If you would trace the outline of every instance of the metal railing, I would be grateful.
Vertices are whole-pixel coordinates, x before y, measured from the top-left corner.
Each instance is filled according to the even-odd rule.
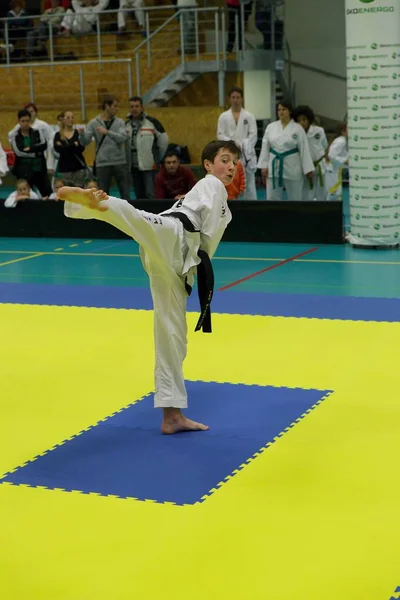
[[[198,61],[202,58],[208,60],[212,57],[216,62],[216,71],[220,71],[223,67],[226,60],[226,49],[224,41],[226,36],[225,14],[220,8],[210,7],[199,9],[180,9],[168,18],[155,30],[133,49],[133,53],[135,62],[136,92],[138,96],[142,96],[141,78],[142,71],[141,58],[146,48],[146,67],[150,70],[155,60],[161,53],[164,59],[166,56],[176,57],[177,61],[172,61],[174,67],[179,63],[183,66],[192,58]],[[176,35],[180,42],[179,48],[160,49],[155,46],[156,41],[161,33],[170,28]],[[200,29],[203,28],[203,34],[208,26],[214,40],[200,41]],[[171,64],[169,62],[168,69],[170,70]],[[221,35],[223,43],[221,47]],[[190,68],[190,61],[187,67]],[[205,13],[205,18],[201,13]],[[171,24],[176,26],[171,28]]]
[[[183,71],[201,71],[200,60],[205,70],[218,72],[219,99],[224,95],[222,83],[229,60],[236,60],[237,67],[246,47],[246,31],[249,14],[242,3],[239,10],[227,11],[222,7],[204,6],[178,9],[173,5],[143,8],[139,16],[135,13],[137,23],[125,15],[121,22],[121,10],[107,10],[91,14],[93,29],[74,33],[74,28],[65,41],[58,28],[49,23],[46,33],[46,40],[40,39],[38,33],[30,37],[30,42],[46,44],[46,54],[40,62],[36,56],[26,62],[24,56],[29,36],[33,29],[31,23],[25,37],[16,42],[20,54],[13,58],[10,45],[14,40],[10,19],[0,19],[4,29],[4,39],[5,64],[0,64],[0,73],[6,69],[12,74],[13,67],[21,66],[21,58],[26,66],[27,79],[25,83],[25,90],[29,86],[29,94],[32,101],[37,99],[37,89],[46,81],[49,97],[53,98],[57,87],[51,76],[60,65],[68,66],[69,70],[67,77],[74,79],[75,97],[79,97],[82,115],[89,105],[98,104],[93,96],[89,101],[85,88],[85,80],[88,67],[98,64],[98,72],[101,76],[91,81],[101,88],[113,85],[112,93],[125,96],[134,92],[140,96],[164,77],[180,65]],[[271,0],[272,4],[266,15],[268,21],[263,30],[264,44],[258,47],[275,51],[277,36],[275,28],[275,3],[282,0]],[[126,71],[121,76],[121,68],[117,77],[111,71],[112,65],[126,64]],[[125,31],[116,31],[123,21],[125,25]],[[134,61],[135,78],[132,73],[132,61]],[[84,53],[84,60],[80,60],[79,52]],[[69,55],[63,55],[62,51],[69,50]],[[146,86],[142,85],[146,75]],[[71,50],[77,54],[71,57]],[[75,85],[79,78],[79,87]],[[106,68],[110,68],[109,75]]]

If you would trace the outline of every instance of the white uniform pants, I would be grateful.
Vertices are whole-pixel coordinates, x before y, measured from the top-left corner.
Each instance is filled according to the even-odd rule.
[[[173,407],[182,409],[187,407],[187,397],[183,374],[183,364],[187,350],[187,335],[186,308],[187,294],[184,283],[184,278],[181,274],[187,249],[183,227],[180,221],[173,218],[164,217],[136,209],[127,202],[111,196],[105,203],[110,210],[101,213],[66,201],[64,211],[68,217],[88,219],[94,218],[107,222],[136,240],[140,246],[142,261],[149,277],[154,309],[155,373],[155,392],[154,401],[155,407]]]
[[[273,190],[273,179],[268,177],[267,180],[267,200],[276,201],[283,200],[283,192],[285,187],[288,201],[298,201],[302,200],[303,190],[303,179],[297,180],[293,180],[283,179],[283,187],[278,187],[278,182],[276,182],[276,186]]]
[[[255,171],[249,169],[249,170],[245,169],[245,173],[246,181],[245,190],[243,196],[243,200],[257,200],[257,194],[255,176]]]
[[[62,21],[61,26],[62,27],[69,30],[74,34],[79,34],[88,33],[93,31],[92,24],[88,22],[83,14],[76,13],[70,9],[68,9]]]
[[[143,0],[120,0],[119,5],[119,10],[117,19],[118,21],[118,29],[123,29],[126,25],[126,15],[127,9],[134,9],[135,17],[140,27],[144,29],[145,25],[145,21],[143,7]]]
[[[304,177],[303,186],[303,195],[302,200],[309,201],[317,200],[318,201],[324,201],[326,198],[326,193],[324,181],[322,186],[321,186],[318,174],[318,172],[316,171],[313,178],[313,187],[311,190],[309,180],[307,177]]]

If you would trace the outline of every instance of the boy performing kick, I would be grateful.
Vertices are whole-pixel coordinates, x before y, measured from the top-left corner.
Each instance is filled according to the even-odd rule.
[[[154,309],[155,365],[155,407],[164,409],[161,429],[164,434],[172,434],[181,431],[205,431],[209,426],[186,419],[182,412],[187,406],[187,395],[183,374],[183,364],[187,350],[186,302],[192,288],[196,269],[201,312],[196,328],[211,333],[210,305],[213,292],[213,273],[210,260],[216,250],[225,230],[231,219],[225,186],[232,182],[240,154],[238,146],[233,141],[212,141],[202,151],[202,163],[207,174],[180,200],[168,210],[160,214],[154,214],[139,210],[124,200],[109,196],[101,191],[68,187],[61,187],[57,197],[65,202],[64,212],[67,217],[87,219],[95,218],[111,224],[138,242],[142,263],[149,277]]]

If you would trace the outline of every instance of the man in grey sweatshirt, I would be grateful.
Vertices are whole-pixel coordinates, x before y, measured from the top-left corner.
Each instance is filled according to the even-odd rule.
[[[99,188],[108,194],[109,193],[112,177],[114,177],[120,192],[121,199],[130,200],[130,179],[129,170],[127,166],[127,158],[125,145],[128,138],[125,128],[124,120],[116,117],[119,107],[119,101],[113,96],[105,97],[102,105],[103,113],[90,121],[87,126],[85,131],[80,130],[80,142],[83,146],[87,146],[94,138],[96,146],[96,154],[94,164],[95,175],[98,180]]]

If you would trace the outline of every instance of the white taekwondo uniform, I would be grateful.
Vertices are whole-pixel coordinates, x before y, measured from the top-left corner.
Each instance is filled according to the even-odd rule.
[[[302,200],[303,183],[305,174],[314,171],[314,167],[304,129],[292,120],[284,127],[279,120],[268,124],[262,142],[262,148],[258,163],[258,169],[268,169],[267,186],[267,200],[282,200],[284,186],[287,193],[288,199],[292,201]]]
[[[343,188],[342,183],[342,175],[343,167],[347,165],[348,161],[348,145],[346,136],[338,136],[332,143],[329,149],[326,177],[326,200],[341,200]]]
[[[310,151],[311,157],[313,161],[315,169],[313,180],[310,180],[306,177],[304,177],[303,188],[303,200],[314,200],[323,201],[326,199],[325,182],[325,176],[326,168],[325,155],[328,144],[325,132],[323,128],[315,125],[311,125],[306,133]]]
[[[207,175],[194,186],[186,195],[184,199],[175,203],[172,208],[161,214],[154,214],[137,209],[126,201],[111,196],[103,202],[108,208],[104,213],[65,201],[64,213],[69,217],[87,219],[94,218],[107,222],[136,240],[139,244],[142,263],[149,277],[154,309],[155,366],[155,407],[174,407],[183,409],[188,406],[183,374],[183,362],[186,356],[187,344],[186,305],[188,293],[187,286],[193,286],[196,269],[201,261],[198,252],[205,251],[210,259],[214,254],[226,228],[231,219],[231,214],[227,202],[227,193],[224,184],[213,175]],[[183,214],[190,222],[196,231],[191,233],[185,229],[181,221],[168,215],[177,213]]]

